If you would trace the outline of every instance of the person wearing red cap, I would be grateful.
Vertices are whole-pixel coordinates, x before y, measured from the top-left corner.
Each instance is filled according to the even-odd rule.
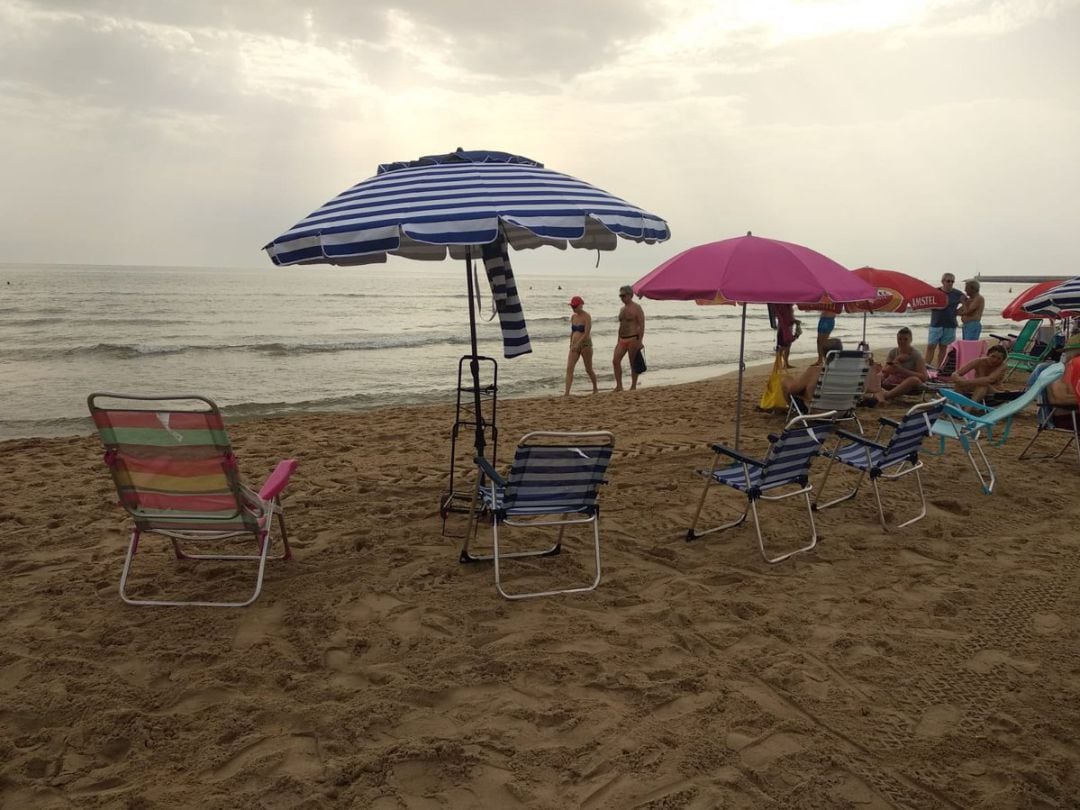
[[[592,393],[598,393],[597,378],[592,366],[593,352],[591,337],[591,316],[583,308],[584,300],[579,296],[575,296],[568,302],[572,309],[570,345],[567,365],[564,396],[569,397],[576,364],[579,357],[584,361],[585,370],[592,384]]]

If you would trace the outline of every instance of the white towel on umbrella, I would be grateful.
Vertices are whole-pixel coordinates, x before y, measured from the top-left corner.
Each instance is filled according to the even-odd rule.
[[[492,291],[493,298],[501,325],[505,358],[512,358],[532,351],[521,304],[518,295],[509,258],[506,239],[501,232],[495,241],[482,246],[482,253],[485,269]]]

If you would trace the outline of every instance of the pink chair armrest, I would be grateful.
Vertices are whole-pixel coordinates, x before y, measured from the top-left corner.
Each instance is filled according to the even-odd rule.
[[[280,461],[263,485],[259,492],[259,496],[263,501],[268,501],[278,496],[288,483],[291,476],[298,466],[298,462],[294,458]]]

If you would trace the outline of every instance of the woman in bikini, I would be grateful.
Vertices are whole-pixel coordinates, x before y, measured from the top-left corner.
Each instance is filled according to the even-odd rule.
[[[567,364],[564,396],[569,397],[575,368],[579,355],[584,362],[585,371],[592,383],[593,394],[598,392],[597,378],[592,366],[593,350],[591,338],[591,316],[583,308],[583,299],[579,296],[574,296],[569,303],[572,309],[570,345]]]

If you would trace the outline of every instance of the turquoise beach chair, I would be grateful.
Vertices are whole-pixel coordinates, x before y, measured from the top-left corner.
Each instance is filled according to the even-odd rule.
[[[1046,367],[1027,390],[1014,399],[994,408],[979,403],[949,389],[940,389],[940,394],[946,401],[943,417],[934,422],[932,433],[940,438],[938,455],[944,453],[947,439],[953,439],[959,442],[979,480],[985,494],[991,494],[995,483],[995,475],[980,440],[984,437],[990,446],[1000,446],[1008,439],[1014,417],[1035,401],[1046,387],[1064,375],[1064,364],[1056,363]],[[995,429],[999,433],[995,439]]]

